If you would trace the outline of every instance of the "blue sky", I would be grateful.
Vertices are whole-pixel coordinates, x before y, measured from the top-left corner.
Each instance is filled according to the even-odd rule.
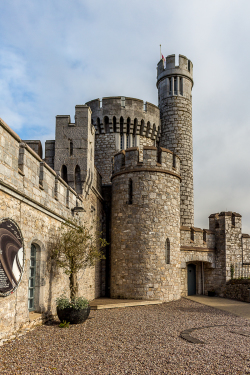
[[[99,97],[117,95],[136,97],[157,104],[156,75],[156,66],[159,59],[159,43],[164,55],[181,53],[191,59],[194,65],[193,112],[195,205],[195,226],[208,227],[208,214],[228,210],[243,214],[243,231],[250,233],[250,173],[249,166],[250,114],[249,108],[250,97],[248,68],[250,64],[249,39],[250,33],[250,2],[246,0],[178,0],[174,1],[164,0],[149,1],[91,0],[12,0],[12,2],[0,1],[0,117],[24,139],[54,139],[55,116],[59,114],[70,114],[73,120],[75,106]]]

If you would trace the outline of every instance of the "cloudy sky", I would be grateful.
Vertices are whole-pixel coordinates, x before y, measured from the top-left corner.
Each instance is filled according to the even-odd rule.
[[[239,212],[243,217],[243,232],[250,233],[250,172],[249,168],[250,152],[250,89],[250,77],[247,70],[250,66],[250,0],[157,0],[153,1],[143,0],[14,0],[0,2],[0,117],[24,139],[54,139],[55,116],[59,114],[70,114],[73,120],[75,106],[99,97],[117,95],[136,97],[157,104],[156,68],[159,58],[159,43],[165,56],[173,53],[186,55],[194,64],[193,111],[195,210],[195,226],[208,227],[208,214],[227,210]]]

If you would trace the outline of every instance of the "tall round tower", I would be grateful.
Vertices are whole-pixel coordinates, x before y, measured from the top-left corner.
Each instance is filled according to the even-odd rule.
[[[181,260],[180,241],[180,159],[169,150],[161,148],[157,153],[157,148],[153,146],[143,146],[143,161],[139,163],[139,148],[130,148],[115,155],[114,160],[114,171],[112,177],[112,200],[111,235],[112,239],[111,248],[111,298],[160,299],[164,301],[179,300],[181,291],[180,264]]]
[[[161,131],[160,146],[169,149],[179,156],[181,160],[181,174],[182,180],[180,190],[180,209],[181,225],[186,226],[194,226],[194,210],[193,187],[193,153],[192,130],[192,98],[193,76],[193,63],[184,56],[179,55],[179,66],[175,66],[175,55],[169,55],[166,59],[166,67],[162,59],[158,64],[157,71],[157,82],[159,105],[161,117]]]

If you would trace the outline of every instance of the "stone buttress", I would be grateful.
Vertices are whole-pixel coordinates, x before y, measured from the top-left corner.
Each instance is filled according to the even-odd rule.
[[[143,148],[143,162],[139,162],[139,148],[131,148],[114,155],[114,168],[112,180],[111,255],[111,298],[158,299],[169,301],[179,299],[181,294],[180,279],[180,159],[170,151],[162,148],[158,152],[156,147],[147,147]]]
[[[159,105],[161,116],[161,131],[160,146],[169,149],[178,155],[181,160],[181,173],[182,181],[180,190],[181,194],[180,215],[181,213],[181,225],[186,226],[194,226],[194,210],[193,187],[193,153],[192,130],[192,98],[193,76],[193,63],[184,56],[179,55],[179,66],[175,66],[175,55],[171,55],[166,57],[166,68],[162,60],[158,63],[157,72],[157,82]]]

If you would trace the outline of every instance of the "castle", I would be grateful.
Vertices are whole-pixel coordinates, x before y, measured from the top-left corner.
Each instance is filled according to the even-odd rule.
[[[250,236],[241,232],[241,215],[234,212],[213,213],[209,217],[209,229],[194,228],[192,116],[193,63],[184,56],[179,55],[179,66],[175,66],[175,54],[166,57],[166,64],[161,60],[157,67],[158,106],[129,97],[110,97],[93,100],[75,107],[75,123],[71,122],[70,116],[56,116],[56,129],[55,140],[46,141],[44,160],[40,141],[22,140],[4,121],[0,119],[0,161],[0,204],[1,210],[0,229],[0,338],[29,321],[29,311],[55,313],[55,299],[62,294],[68,294],[68,280],[64,274],[52,275],[47,268],[47,245],[56,229],[67,219],[74,217],[93,226],[93,232],[101,229],[109,244],[105,250],[106,259],[78,275],[80,294],[91,300],[105,295],[112,298],[157,299],[167,302],[192,294],[206,294],[211,290],[222,296],[226,281],[231,278],[232,265],[249,263],[250,247]]]

